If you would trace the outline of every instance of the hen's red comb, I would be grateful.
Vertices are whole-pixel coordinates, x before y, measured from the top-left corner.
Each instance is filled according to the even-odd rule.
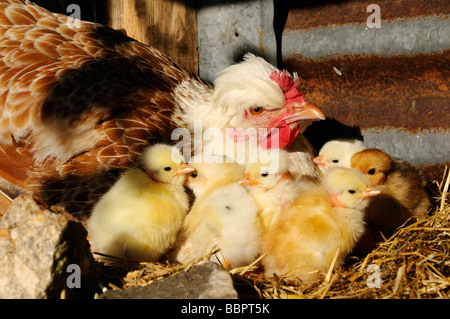
[[[278,70],[271,73],[270,78],[278,84],[280,88],[283,92],[285,96],[286,102],[286,106],[290,111],[293,103],[300,103],[300,104],[304,102],[304,97],[303,93],[299,92],[297,88],[299,84],[296,78],[295,83],[291,75],[285,70],[282,71]]]
[[[270,80],[271,79],[277,83],[283,92],[284,93],[290,90],[294,84],[293,82],[293,78],[288,74],[286,70],[281,71],[277,70],[278,71],[273,71],[270,76]]]

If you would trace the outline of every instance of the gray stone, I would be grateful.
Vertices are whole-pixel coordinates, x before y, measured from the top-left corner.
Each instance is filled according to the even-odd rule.
[[[142,287],[134,287],[124,290],[110,290],[100,295],[99,298],[106,299],[235,299],[239,296],[234,288],[232,279],[228,272],[222,267],[212,262],[209,262],[195,266],[186,272],[176,274],[164,279]]]
[[[28,194],[18,196],[0,221],[0,298],[17,299],[60,298],[62,294],[67,298],[94,297],[94,291],[97,287],[96,280],[99,268],[91,254],[86,231],[82,224],[64,210],[56,207],[48,207],[39,197]]]

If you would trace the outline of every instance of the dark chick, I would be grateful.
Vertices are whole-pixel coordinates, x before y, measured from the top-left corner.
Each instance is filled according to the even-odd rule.
[[[367,254],[374,247],[376,243],[382,241],[383,237],[390,237],[398,227],[419,217],[423,217],[427,212],[431,202],[425,189],[426,183],[420,172],[417,168],[403,160],[394,159],[386,153],[380,150],[371,148],[357,153],[351,158],[351,167],[358,169],[365,174],[373,186],[375,186],[381,191],[380,195],[371,199],[370,203],[365,212],[365,218],[367,225],[367,230],[358,244],[354,252],[356,255],[361,256]]]

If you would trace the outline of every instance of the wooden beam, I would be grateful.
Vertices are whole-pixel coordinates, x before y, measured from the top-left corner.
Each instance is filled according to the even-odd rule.
[[[128,36],[158,49],[167,54],[180,64],[198,74],[198,51],[196,9],[193,5],[188,5],[193,1],[187,0],[181,1],[159,0],[130,0],[124,1],[108,0],[104,9],[106,18],[105,23],[112,28],[124,30]]]

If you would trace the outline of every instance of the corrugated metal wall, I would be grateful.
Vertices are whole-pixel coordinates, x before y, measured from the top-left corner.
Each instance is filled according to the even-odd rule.
[[[382,0],[376,1],[352,1],[326,2],[292,5],[283,8],[288,12],[282,39],[282,60],[286,69],[298,72],[302,81],[301,86],[309,101],[318,104],[330,120],[320,123],[314,123],[305,134],[318,148],[330,136],[315,133],[331,131],[332,135],[340,125],[357,126],[369,146],[381,148],[392,155],[422,166],[433,177],[441,177],[443,163],[450,163],[450,110],[449,106],[450,72],[450,1]],[[342,126],[344,136],[349,130]]]

